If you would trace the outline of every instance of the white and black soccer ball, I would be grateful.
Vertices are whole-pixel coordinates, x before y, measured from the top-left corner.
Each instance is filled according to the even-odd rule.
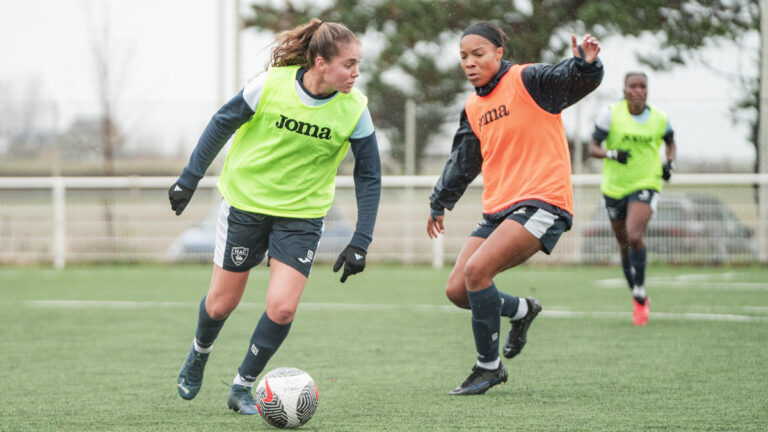
[[[318,390],[315,382],[311,376],[301,369],[289,367],[281,367],[268,372],[257,385],[254,396],[261,417],[271,425],[280,428],[296,428],[308,422],[313,415],[317,407],[319,398]]]

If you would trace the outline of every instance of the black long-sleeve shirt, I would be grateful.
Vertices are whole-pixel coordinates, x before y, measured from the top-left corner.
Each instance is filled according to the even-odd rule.
[[[539,107],[552,114],[558,114],[566,108],[576,103],[599,86],[604,73],[602,62],[598,59],[589,64],[581,58],[573,57],[553,65],[540,63],[527,66],[522,70],[522,80],[526,89]],[[454,135],[451,154],[430,196],[430,207],[437,212],[453,208],[471,182],[480,174],[483,162],[480,143],[469,123],[464,109],[460,118],[459,127]],[[501,67],[495,76],[485,86],[475,88],[476,93],[481,96],[489,94],[511,67],[510,61],[502,60]]]

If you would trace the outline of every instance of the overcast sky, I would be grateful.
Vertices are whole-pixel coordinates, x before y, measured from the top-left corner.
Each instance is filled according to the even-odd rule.
[[[60,131],[65,129],[74,118],[98,114],[93,40],[107,40],[115,74],[118,120],[135,145],[159,145],[168,154],[189,154],[208,120],[222,102],[235,94],[244,79],[263,69],[269,36],[249,30],[242,34],[241,82],[236,85],[231,65],[233,56],[230,29],[222,51],[219,29],[220,1],[230,6],[224,9],[227,27],[232,28],[231,0],[1,0],[0,7],[0,86],[13,85],[12,99],[29,99],[33,93],[29,88],[38,88],[37,96],[54,116],[47,112],[43,117],[54,118]],[[747,126],[731,124],[731,107],[740,91],[734,77],[740,73],[755,74],[750,56],[755,56],[759,38],[753,37],[736,46],[707,51],[706,57],[720,70],[715,72],[698,64],[664,73],[649,72],[649,103],[668,112],[676,135],[679,159],[731,160],[735,163],[752,162],[755,153],[747,138]],[[605,79],[600,88],[581,103],[579,108],[569,108],[563,116],[569,135],[581,130],[581,136],[589,136],[595,114],[600,107],[620,98],[624,72],[639,68],[632,55],[641,43],[616,37],[602,43],[601,57],[606,67]]]

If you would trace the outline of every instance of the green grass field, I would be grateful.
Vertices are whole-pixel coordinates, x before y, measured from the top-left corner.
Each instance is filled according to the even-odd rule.
[[[768,431],[768,269],[757,267],[651,267],[646,285],[652,298],[651,323],[642,329],[631,326],[631,300],[618,267],[552,267],[524,266],[505,273],[495,280],[499,288],[516,295],[537,297],[545,308],[529,332],[528,344],[520,357],[505,361],[511,380],[481,396],[457,397],[446,394],[467,376],[475,358],[469,312],[450,307],[442,292],[449,271],[415,267],[373,267],[341,284],[326,264],[315,266],[288,338],[267,367],[292,366],[307,370],[319,384],[320,402],[314,418],[300,429],[310,431],[682,431]],[[43,268],[0,268],[0,347],[0,431],[83,430],[114,431],[224,430],[247,431],[272,429],[261,418],[236,415],[226,407],[227,389],[247,348],[252,330],[261,313],[268,274],[264,265],[253,271],[244,299],[222,330],[208,365],[202,392],[191,402],[177,396],[175,377],[194,336],[197,306],[208,285],[211,267],[206,266],[117,266],[73,267],[60,271]]]

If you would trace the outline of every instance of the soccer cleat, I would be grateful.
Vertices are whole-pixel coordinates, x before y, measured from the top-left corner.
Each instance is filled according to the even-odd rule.
[[[508,377],[508,372],[504,364],[500,362],[498,368],[494,370],[484,369],[474,364],[472,372],[466,380],[459,386],[449,392],[450,395],[465,395],[484,394],[490,388],[496,385],[507,381]]]
[[[650,301],[649,297],[645,297],[644,305],[639,303],[638,300],[633,297],[633,316],[632,323],[637,326],[642,326],[647,324],[649,318],[650,310],[649,305]]]
[[[227,400],[229,408],[240,414],[247,415],[260,414],[255,401],[252,396],[250,387],[233,384]]]
[[[183,399],[190,400],[194,398],[200,390],[202,385],[204,368],[210,353],[200,353],[196,351],[193,346],[187,356],[180,370],[177,381],[177,385],[179,394]]]
[[[503,355],[507,358],[512,358],[519,354],[525,345],[527,341],[526,337],[528,329],[535,318],[541,311],[542,307],[538,300],[532,297],[522,299],[528,303],[528,312],[523,318],[514,321],[510,320],[511,328],[507,336],[503,349]]]

